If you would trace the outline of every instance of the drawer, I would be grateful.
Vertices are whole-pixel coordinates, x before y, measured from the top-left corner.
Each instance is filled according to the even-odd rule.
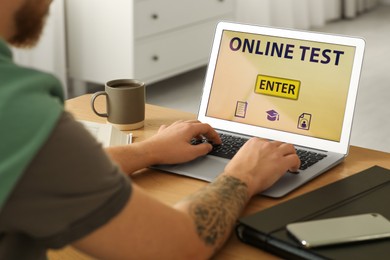
[[[135,2],[134,13],[134,22],[135,38],[143,37],[185,26],[198,22],[202,22],[205,20],[223,15],[227,13],[233,13],[234,9],[234,0],[152,0],[140,0]]]
[[[142,80],[157,78],[164,74],[173,74],[173,72],[183,71],[184,66],[188,69],[195,65],[206,64],[211,50],[213,37],[217,21],[213,20],[205,23],[187,27],[183,29],[160,35],[136,41],[135,48],[135,73],[136,77]]]

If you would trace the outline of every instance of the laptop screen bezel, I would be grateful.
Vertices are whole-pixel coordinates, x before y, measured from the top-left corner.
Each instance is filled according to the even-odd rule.
[[[300,146],[307,147],[344,154],[348,153],[350,139],[354,112],[364,53],[365,41],[361,38],[341,35],[337,35],[315,32],[287,29],[258,26],[227,22],[219,22],[216,28],[214,39],[209,62],[206,73],[205,81],[198,114],[198,120],[209,124],[216,129],[227,131],[234,129],[235,133],[251,136],[255,136],[294,144]],[[350,80],[350,84],[346,103],[344,120],[343,121],[340,139],[338,142],[309,136],[305,136],[293,133],[256,126],[210,117],[206,115],[209,100],[222,37],[224,30],[257,34],[302,40],[350,46],[355,47],[355,53]]]

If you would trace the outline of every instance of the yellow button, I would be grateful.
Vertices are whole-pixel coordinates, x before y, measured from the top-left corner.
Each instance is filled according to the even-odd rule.
[[[257,77],[255,89],[255,93],[267,95],[284,98],[289,99],[297,100],[299,92],[301,82],[296,80],[281,78],[263,75],[258,75]]]

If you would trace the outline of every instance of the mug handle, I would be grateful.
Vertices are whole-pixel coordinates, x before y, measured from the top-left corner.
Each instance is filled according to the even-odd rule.
[[[94,93],[92,97],[91,98],[91,107],[92,109],[95,114],[101,117],[108,117],[108,114],[106,113],[99,113],[95,108],[94,103],[95,105],[95,100],[98,96],[103,95],[105,95],[107,98],[107,93],[104,91],[99,91],[95,93]]]

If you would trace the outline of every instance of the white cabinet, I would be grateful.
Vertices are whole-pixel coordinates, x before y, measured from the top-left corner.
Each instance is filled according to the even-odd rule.
[[[66,0],[69,77],[74,80],[102,83],[115,78],[136,78],[151,83],[206,64],[211,48],[215,26],[219,20],[234,20],[235,5],[234,0],[109,0]]]

